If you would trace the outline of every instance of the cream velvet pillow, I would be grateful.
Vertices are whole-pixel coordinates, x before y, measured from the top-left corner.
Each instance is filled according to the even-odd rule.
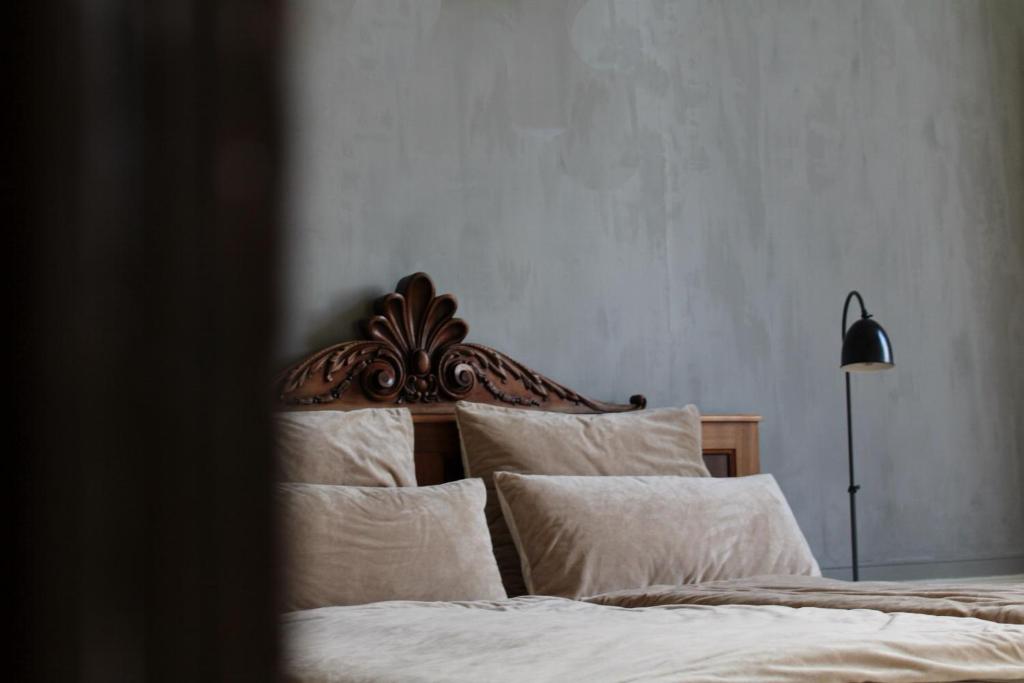
[[[555,475],[666,475],[710,477],[702,457],[700,413],[694,405],[612,414],[580,415],[507,408],[459,401],[455,406],[466,476],[483,478],[488,488],[487,519],[503,580],[510,597],[527,593],[520,568],[520,561],[493,489],[493,474],[499,471]]]
[[[484,518],[485,488],[480,480],[470,479],[429,487],[354,487],[301,484],[278,485],[284,522],[286,610],[293,610],[394,600],[452,601],[505,599],[506,595],[501,582]]]
[[[412,416],[406,408],[390,408],[347,411],[299,411],[278,413],[274,416],[276,447],[280,481],[355,486],[416,486]]]
[[[821,576],[819,567],[780,489],[771,474],[737,478],[532,476],[500,472],[494,475],[500,502],[522,560],[523,575],[530,593],[575,598],[652,585],[693,583],[768,574]]]

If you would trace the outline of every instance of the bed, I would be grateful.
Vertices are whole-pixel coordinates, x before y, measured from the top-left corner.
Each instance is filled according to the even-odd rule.
[[[821,578],[814,565],[795,574],[748,575],[717,580],[713,572],[692,574],[701,580],[623,584],[616,590],[599,591],[593,582],[578,595],[519,595],[511,590],[483,599],[376,599],[365,604],[346,598],[307,601],[283,616],[288,678],[295,681],[624,681],[628,680],[747,681],[755,680],[892,681],[1024,680],[1024,586],[949,586],[868,582],[855,584]],[[486,346],[465,342],[469,326],[455,316],[456,300],[450,295],[437,295],[431,278],[420,272],[400,281],[395,292],[379,299],[360,339],[338,343],[311,354],[284,371],[277,380],[277,402],[286,411],[361,411],[401,406],[410,410],[415,478],[420,487],[452,486],[466,480],[466,436],[456,427],[456,412],[471,404],[576,416],[650,413],[641,395],[619,405],[592,400]],[[754,484],[759,478],[758,415],[704,415],[699,417],[699,457],[711,476]],[[584,486],[616,478],[498,475],[496,484]],[[642,476],[628,478],[622,486],[707,486],[701,482]],[[524,531],[510,521],[520,553],[526,553]],[[464,487],[456,495],[482,500],[483,492]],[[501,494],[503,512],[508,519],[514,505]],[[458,598],[458,580],[443,594]],[[734,510],[749,504],[732,493]],[[586,472],[585,474],[650,474],[650,472]],[[442,568],[434,585],[452,579]],[[444,526],[436,510],[428,524]],[[523,510],[536,507],[527,497]]]

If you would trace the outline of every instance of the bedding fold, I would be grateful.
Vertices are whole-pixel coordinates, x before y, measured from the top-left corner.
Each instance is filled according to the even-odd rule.
[[[794,608],[867,609],[890,613],[899,612],[951,617],[968,617],[1006,624],[1024,624],[1024,584],[973,584],[917,582],[852,582],[809,576],[757,576],[748,578],[679,585],[662,585],[611,592],[587,598],[586,602],[609,606],[640,608],[671,605],[703,605],[708,606],[731,605],[774,605]]]

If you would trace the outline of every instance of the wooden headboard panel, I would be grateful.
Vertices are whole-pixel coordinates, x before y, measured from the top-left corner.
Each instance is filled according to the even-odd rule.
[[[432,280],[422,272],[401,279],[394,292],[375,301],[375,315],[363,322],[363,338],[332,345],[313,353],[281,373],[276,383],[277,403],[285,410],[337,410],[405,406],[412,410],[415,427],[415,451],[418,482],[425,486],[463,477],[454,405],[459,400],[568,413],[609,413],[644,409],[647,400],[641,395],[633,395],[627,405],[590,400],[490,347],[464,342],[469,326],[455,316],[457,301],[451,294],[437,296]],[[743,476],[759,472],[758,415],[706,415],[702,417],[703,453],[713,476]]]

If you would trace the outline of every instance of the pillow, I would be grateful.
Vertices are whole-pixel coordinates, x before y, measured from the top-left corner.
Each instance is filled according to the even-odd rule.
[[[488,488],[487,517],[498,562],[508,594],[514,596],[526,593],[518,556],[493,489],[493,473],[503,471],[555,475],[668,475],[710,477],[702,457],[700,414],[696,407],[667,408],[624,413],[585,415],[545,412],[460,402],[455,405],[466,476],[482,477]]]
[[[740,478],[531,476],[500,472],[494,475],[500,502],[522,560],[523,575],[530,593],[576,598],[651,585],[693,583],[769,574],[820,576],[820,569],[780,489],[771,475],[756,475]]]
[[[346,411],[301,411],[277,413],[274,418],[277,456],[280,480],[287,482],[363,486],[416,486],[413,444],[413,424],[410,410],[403,408]]]
[[[505,599],[484,518],[485,488],[480,480],[463,480],[436,486],[420,487],[351,487],[305,484],[279,484],[279,492],[284,515],[286,610],[294,610],[392,600],[453,601]]]

